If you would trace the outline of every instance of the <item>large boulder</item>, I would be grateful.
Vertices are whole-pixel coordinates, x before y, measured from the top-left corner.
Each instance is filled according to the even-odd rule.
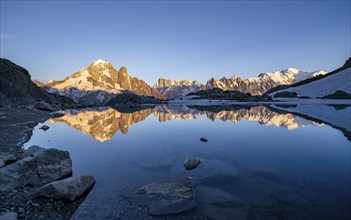
[[[59,179],[65,177],[72,175],[72,161],[69,152],[55,149],[47,149],[40,151],[35,152],[30,156],[26,157],[18,161],[0,169],[0,192],[7,192],[16,188],[27,186],[41,186],[45,184]]]
[[[55,181],[45,185],[40,188],[36,190],[35,195],[38,196],[46,197],[47,198],[60,199],[72,201],[76,200],[91,189],[95,183],[95,179],[93,176],[89,175],[81,175],[83,176],[71,177],[63,180]]]
[[[188,177],[187,178],[172,180],[168,180],[157,182],[152,183],[142,187],[136,190],[136,193],[140,196],[136,197],[130,199],[136,205],[146,205],[149,210],[149,214],[154,215],[159,215],[176,214],[185,211],[190,210],[196,207],[195,194],[194,192],[192,178]]]

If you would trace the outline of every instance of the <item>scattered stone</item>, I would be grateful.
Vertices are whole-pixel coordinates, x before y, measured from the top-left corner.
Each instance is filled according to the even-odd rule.
[[[209,141],[205,138],[203,137],[202,137],[201,136],[200,141],[205,142]]]
[[[0,169],[0,175],[1,179],[0,184],[0,192],[8,192],[20,187],[31,186],[40,186],[59,179],[68,176],[72,174],[72,161],[69,152],[55,149],[47,149],[45,150],[36,152],[30,157],[26,157],[16,162],[4,167]]]
[[[91,189],[95,183],[95,179],[93,176],[89,175],[81,175],[83,176],[71,177],[63,180],[55,181],[43,186],[35,191],[34,195],[39,196],[55,199],[61,199],[65,200],[74,201],[80,197]]]
[[[184,166],[186,170],[191,170],[197,168],[201,162],[202,161],[198,158],[191,157],[187,159],[186,159],[184,163]]]
[[[0,168],[4,166],[5,166],[5,162],[1,159],[0,160]]]
[[[49,129],[50,127],[46,125],[44,125],[38,129],[41,129],[45,131]]]
[[[185,211],[190,210],[196,207],[195,194],[194,192],[192,178],[188,177],[187,178],[172,180],[168,180],[157,182],[152,183],[142,187],[136,190],[136,193],[140,196],[136,197],[130,199],[136,205],[144,205],[148,206],[149,210],[149,214],[153,215],[157,215],[176,214]]]
[[[53,109],[51,105],[46,102],[42,101],[38,102],[35,106],[36,109],[47,111],[53,111]]]
[[[17,220],[18,218],[18,214],[15,212],[4,212],[6,213],[1,213],[0,216],[0,220]]]

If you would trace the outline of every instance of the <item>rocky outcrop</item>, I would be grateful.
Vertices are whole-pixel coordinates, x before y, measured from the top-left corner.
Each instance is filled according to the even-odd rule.
[[[73,100],[48,93],[39,87],[31,81],[31,76],[27,70],[13,63],[9,60],[5,59],[0,59],[0,107],[13,107],[25,105],[32,105],[40,101],[44,101],[50,104],[62,105],[72,105],[74,104]]]
[[[195,195],[193,187],[193,183],[191,177],[186,178],[173,180],[168,180],[157,182],[152,183],[142,187],[136,190],[136,193],[141,196],[132,198],[132,202],[137,205],[147,205],[149,209],[149,214],[154,215],[160,215],[175,214],[189,210],[190,210],[196,207]]]
[[[123,92],[123,93],[115,95],[114,97],[107,102],[107,105],[111,105],[128,104],[161,104],[162,102],[162,100],[144,96],[137,95],[133,93],[129,92]]]
[[[104,105],[117,94],[121,93],[126,90],[133,92],[137,95],[153,97],[157,99],[164,99],[166,98],[142,80],[128,75],[127,67],[121,67],[118,72],[109,61],[97,60],[90,64],[90,65],[67,77],[63,80],[59,81],[52,80],[46,84],[38,83],[49,92],[55,93],[69,97],[81,104],[86,105]]]
[[[0,169],[0,192],[7,192],[14,189],[27,186],[40,186],[45,184],[59,179],[68,176],[72,174],[72,162],[70,156],[68,152],[55,149],[47,149],[35,152],[30,156],[24,158],[16,162],[4,167]]]
[[[93,176],[89,175],[81,175],[83,176],[79,176],[67,178],[63,180],[55,181],[45,185],[36,190],[34,194],[38,197],[43,197],[55,199],[61,199],[70,201],[74,201],[86,193],[92,188],[95,183],[95,179]]]

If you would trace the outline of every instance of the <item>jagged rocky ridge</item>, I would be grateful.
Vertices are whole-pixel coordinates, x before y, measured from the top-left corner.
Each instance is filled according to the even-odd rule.
[[[154,88],[166,97],[168,100],[177,98],[185,96],[189,93],[199,91],[202,85],[195,80],[194,81],[188,80],[181,80],[183,81],[177,80],[171,80],[163,78],[159,78],[155,85],[152,87]]]
[[[326,74],[326,72],[322,71],[308,72],[292,68],[288,68],[288,69],[271,73],[262,73],[257,77],[252,77],[247,79],[243,79],[237,76],[229,78],[224,77],[218,80],[213,78],[207,81],[205,85],[199,84],[196,80],[194,81],[185,80],[181,81],[176,80],[172,81],[161,77],[153,87],[169,99],[173,99],[185,96],[188,93],[192,92],[196,92],[200,90],[207,90],[217,88],[224,90],[232,90],[239,91],[243,93],[249,93],[252,95],[262,95],[267,91],[277,86],[284,85],[289,85],[307,79]]]
[[[123,93],[127,91],[132,92],[138,95],[146,96],[150,98],[165,99],[165,97],[142,80],[128,75],[127,68],[122,66],[118,72],[109,61],[97,60],[92,63],[88,66],[83,68],[77,72],[67,77],[63,80],[58,81],[52,80],[47,83],[43,83],[36,81],[38,85],[44,88],[51,93],[55,93],[72,98],[74,100],[78,103],[85,105],[104,105],[117,94]]]

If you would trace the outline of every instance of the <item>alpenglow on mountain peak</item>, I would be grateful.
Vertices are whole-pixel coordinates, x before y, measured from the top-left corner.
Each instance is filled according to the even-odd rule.
[[[88,66],[84,67],[71,75],[60,81],[54,81],[39,86],[46,88],[48,92],[55,93],[71,98],[78,103],[89,104],[102,105],[106,103],[117,94],[125,92],[126,90],[134,93],[138,95],[149,96],[161,99],[166,98],[142,80],[128,75],[127,68],[123,66],[117,71],[111,63],[100,59],[94,61]]]
[[[105,61],[101,59],[99,59],[94,61],[93,60],[92,65],[101,65],[112,64],[108,61]]]

